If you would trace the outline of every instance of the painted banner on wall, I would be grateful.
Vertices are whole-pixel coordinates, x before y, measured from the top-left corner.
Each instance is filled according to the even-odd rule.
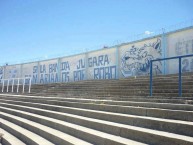
[[[120,60],[119,65],[120,63],[120,70],[123,78],[124,77],[134,76],[141,75],[146,75],[149,73],[150,65],[150,60],[151,60],[163,57],[162,56],[161,43],[161,38],[157,37],[159,38],[156,38],[139,42],[126,45],[120,47],[120,53],[119,51],[120,56]],[[162,64],[162,63],[158,61],[159,62],[154,63],[153,66],[153,72],[157,74],[161,74],[162,72],[162,68],[161,70]]]
[[[61,58],[60,71],[61,69],[61,81],[64,82],[70,82],[84,80],[86,79],[86,74],[85,67],[86,69],[85,62],[85,54],[80,54],[82,55],[78,55],[69,57]]]
[[[116,58],[115,54],[116,50],[115,48],[110,48],[112,49],[105,49],[100,51],[94,52],[89,53],[88,56],[88,61],[87,59],[88,66],[88,70],[87,75],[88,73],[88,79],[116,79]]]
[[[37,66],[38,68],[38,63],[36,62],[32,63],[24,64],[22,66],[22,77],[21,75],[22,78],[27,77],[31,77],[32,79],[32,83],[35,83],[33,84],[40,82],[38,80],[38,76],[35,74],[39,74],[37,73],[38,69]]]
[[[111,48],[107,48],[99,50],[72,56],[59,58],[48,60],[23,64],[6,66],[0,67],[0,79],[5,78],[11,78],[32,77],[32,83],[39,83],[43,84],[47,83],[64,82],[71,82],[92,79],[114,79],[128,77],[132,76],[147,75],[149,74],[150,65],[150,61],[154,59],[162,58],[164,56],[169,57],[189,54],[193,54],[193,28],[188,28],[188,29],[166,34],[152,38],[146,39],[139,41],[123,44]],[[172,61],[167,61],[163,62],[157,61],[153,63],[153,74],[163,74],[178,73],[178,63],[177,59]],[[182,72],[188,72],[193,71],[193,57],[182,59]]]
[[[168,57],[175,56],[185,55],[189,54],[193,54],[193,29],[188,29],[190,30],[186,30],[170,34],[167,37],[167,51]],[[193,71],[193,57],[188,57],[190,58],[183,58],[182,61],[182,72],[188,72]],[[168,61],[168,73],[178,73],[178,60],[174,60],[176,61]]]
[[[0,67],[0,83],[2,78],[3,80],[4,76],[4,68],[2,67]]]
[[[4,77],[7,78],[19,78],[21,75],[21,70],[20,72],[21,68],[21,65],[13,65],[9,66],[6,66]]]
[[[54,60],[44,61],[43,61],[39,63],[39,67],[35,66],[34,65],[34,70],[39,70],[39,83],[44,84],[49,83],[53,83],[58,82],[58,60],[56,59],[52,59]],[[37,75],[36,76],[38,75],[36,71],[34,71],[33,75]]]

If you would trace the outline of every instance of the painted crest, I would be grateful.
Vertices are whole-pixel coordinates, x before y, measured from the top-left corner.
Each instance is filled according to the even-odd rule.
[[[145,44],[144,45],[143,47],[137,47],[134,45],[127,51],[124,53],[121,59],[121,71],[124,77],[139,75],[145,75],[149,73],[150,65],[150,61],[161,57],[161,40],[159,39],[157,39],[157,41],[153,43],[147,44],[149,45]],[[161,66],[161,62],[155,62],[157,63],[153,63],[153,69],[154,73],[158,74],[162,73],[160,68]]]

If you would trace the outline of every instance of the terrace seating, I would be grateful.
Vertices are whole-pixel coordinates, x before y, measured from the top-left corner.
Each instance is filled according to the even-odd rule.
[[[160,76],[154,77],[153,88],[153,97],[149,97],[149,81],[148,77],[137,77],[118,80],[91,80],[78,82],[37,85],[32,85],[31,94],[8,94],[0,94],[0,131],[3,135],[0,141],[2,145],[12,144],[17,145],[28,144],[53,144],[66,145],[70,144],[79,145],[95,144],[100,145],[136,145],[140,144],[173,145],[193,145],[193,88],[193,78],[192,74],[187,74],[183,76],[183,96],[178,98],[178,79],[176,75]]]

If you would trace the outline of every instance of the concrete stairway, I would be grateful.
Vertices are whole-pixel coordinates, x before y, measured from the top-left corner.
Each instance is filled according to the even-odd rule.
[[[71,97],[71,96],[80,98],[92,98],[105,99],[109,98],[110,100],[113,96],[113,99],[121,99],[125,100],[127,97],[138,96],[144,97],[149,95],[149,77],[147,76],[142,76],[140,77],[131,77],[123,79],[117,80],[89,80],[76,82],[62,83],[42,84],[38,84],[32,85],[31,92],[31,93],[27,95],[46,96],[60,96],[64,97],[66,96]],[[176,75],[161,75],[159,76],[154,76],[153,79],[153,95],[156,96],[174,97],[178,96],[178,76]],[[191,73],[185,73],[182,77],[182,89],[183,97],[193,97],[193,88],[192,90],[193,82],[193,74]],[[19,93],[17,94],[22,94],[22,86],[20,86]],[[25,87],[25,92],[28,92],[28,86]],[[11,85],[9,88],[9,92],[12,90]],[[14,90],[15,93],[17,89],[15,85]],[[6,86],[3,91],[6,92],[7,88]],[[0,90],[2,89],[0,85]]]
[[[148,96],[149,94],[149,78],[148,76],[144,76],[142,77],[136,77],[138,78],[133,77],[117,80],[91,80],[75,82],[64,83],[46,84],[32,85],[32,90],[31,95],[44,96],[66,96],[70,97],[73,96],[88,98],[94,98],[98,97],[98,99],[105,99],[109,97],[113,97],[118,99],[122,98],[126,98],[129,96]],[[176,75],[168,75],[164,76],[160,75],[162,76],[157,76],[153,77],[153,95],[156,96],[174,97],[178,96],[178,76]],[[189,74],[184,74],[182,78],[182,92],[184,97],[193,97],[193,88],[192,90],[193,82],[193,74],[191,73],[187,73]]]
[[[29,144],[57,144],[61,145],[70,144],[85,145],[89,144],[106,145],[129,145],[141,144],[172,145],[193,145],[193,97],[185,97],[180,99],[176,97],[171,98],[167,97],[127,97],[127,101],[91,99],[60,97],[47,97],[33,96],[7,95],[0,94],[0,125],[1,129],[0,132],[4,134],[1,140],[2,145],[12,144],[16,145]]]
[[[47,145],[51,144],[64,145],[85,145],[89,144],[102,145],[133,145],[137,144],[174,145],[193,145],[193,73],[183,75],[183,97],[178,97],[178,76],[174,75],[160,76],[153,77],[153,97],[148,97],[149,93],[149,77],[128,78],[119,80],[90,80],[77,82],[65,83],[46,84],[32,85],[31,94],[22,94],[22,88],[21,86],[18,95],[10,94],[0,94],[0,145],[21,145],[25,144],[30,145],[42,144]],[[29,89],[26,86],[25,93]],[[16,86],[13,91],[16,92]],[[6,86],[3,91],[6,91]],[[10,85],[9,90],[12,89]]]

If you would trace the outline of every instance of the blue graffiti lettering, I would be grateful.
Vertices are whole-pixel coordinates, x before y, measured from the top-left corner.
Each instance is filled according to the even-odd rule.
[[[53,64],[49,64],[49,73],[52,73],[57,72],[58,65],[57,64],[57,63]]]
[[[94,71],[94,79],[116,79],[116,66],[111,66],[109,67],[105,67],[95,68]]]
[[[33,74],[32,82],[35,83],[39,82],[38,81],[38,75],[37,74]]]
[[[85,68],[85,61],[82,59],[81,58],[78,62],[77,69]]]
[[[88,58],[88,65],[89,67],[104,66],[109,64],[109,60],[108,55],[101,55],[97,57],[92,57]]]
[[[69,77],[69,72],[62,72],[62,82],[69,82],[70,78]]]
[[[38,66],[33,66],[33,73],[38,73]]]
[[[46,65],[44,64],[45,65],[40,65],[40,73],[46,73]]]
[[[58,74],[56,73],[53,73],[49,74],[41,74],[40,77],[40,83],[43,83],[44,84],[52,82],[52,83],[57,82],[58,82]]]
[[[61,67],[62,71],[69,71],[70,70],[70,66],[68,61],[64,62],[61,63],[62,69]]]
[[[74,71],[73,73],[74,77],[74,81],[77,81],[84,80],[85,74],[85,70],[77,70],[79,71]]]

